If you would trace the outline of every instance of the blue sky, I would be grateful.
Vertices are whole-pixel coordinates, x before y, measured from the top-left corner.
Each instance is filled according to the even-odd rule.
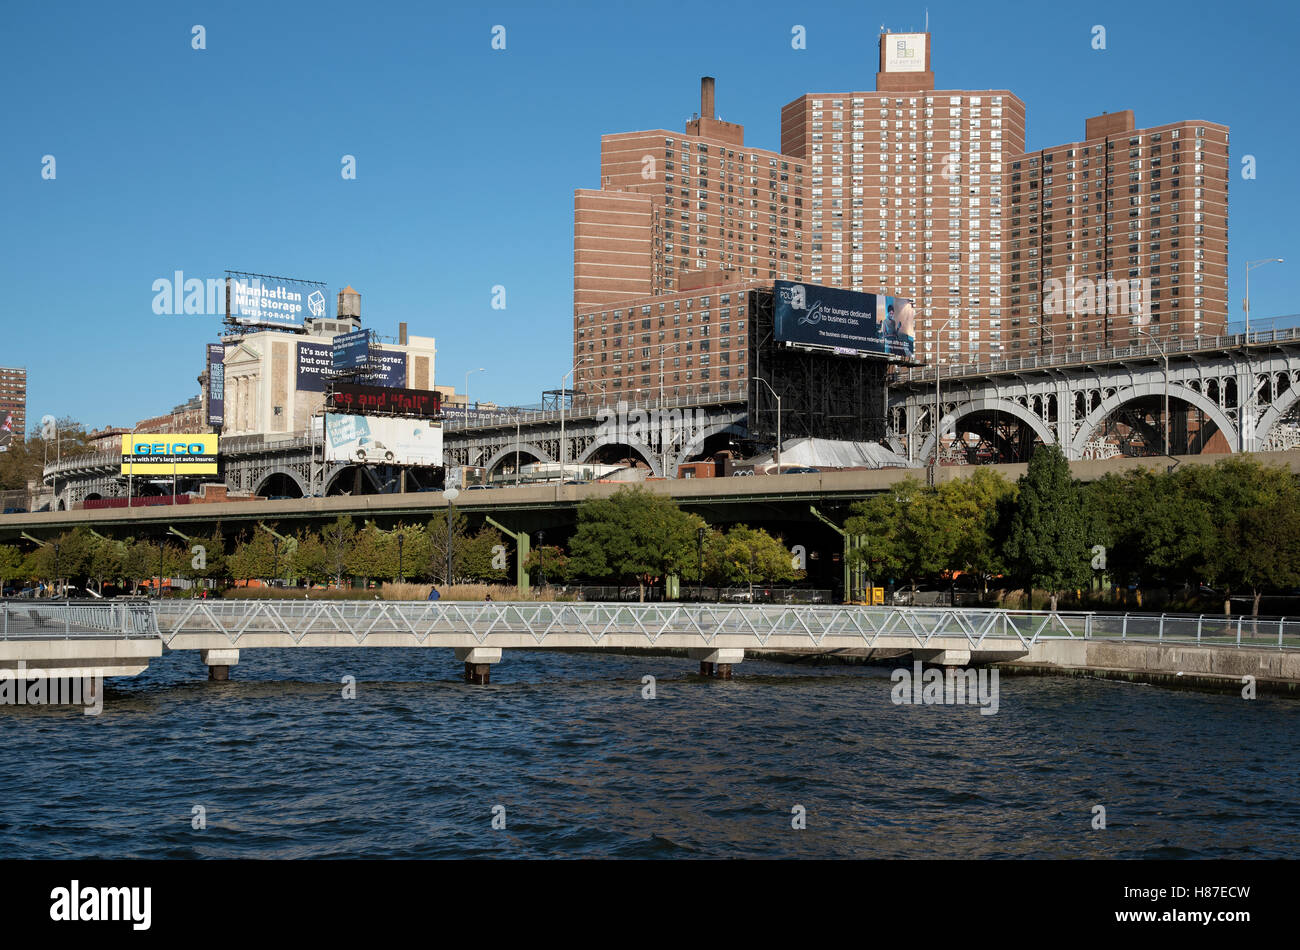
[[[678,130],[698,106],[698,77],[716,75],[718,115],[745,125],[747,144],[778,148],[780,106],[804,93],[873,89],[878,28],[922,29],[925,4],[717,2],[486,4],[471,11],[437,3],[141,2],[49,3],[10,4],[0,34],[0,172],[5,226],[0,232],[4,308],[0,363],[29,369],[29,418],[70,415],[92,426],[127,423],[166,410],[197,392],[204,343],[218,339],[218,319],[153,314],[151,284],[179,269],[188,276],[219,277],[226,268],[312,279],[361,290],[366,325],[393,336],[399,321],[438,340],[438,381],[462,388],[466,369],[487,367],[470,382],[475,398],[535,403],[571,366],[572,189],[598,186],[600,134],[660,127]],[[932,3],[928,6],[938,88],[1009,88],[1027,102],[1030,149],[1079,139],[1085,116],[1132,107],[1140,126],[1198,117],[1231,126],[1230,319],[1240,319],[1244,260],[1285,257],[1252,274],[1254,319],[1300,311],[1300,250],[1294,218],[1300,205],[1300,129],[1294,121],[1296,6],[1264,3]],[[1238,170],[1242,155],[1255,155],[1258,177],[1244,181]],[[42,155],[56,156],[57,179],[41,179]],[[357,180],[340,177],[343,155],[356,156]],[[791,28],[806,27],[807,50],[791,49]],[[206,51],[190,48],[195,23],[206,27]],[[492,286],[506,287],[506,310],[491,309]],[[506,50],[491,49],[491,29],[506,26]],[[1090,46],[1095,24],[1106,27],[1106,50]]]

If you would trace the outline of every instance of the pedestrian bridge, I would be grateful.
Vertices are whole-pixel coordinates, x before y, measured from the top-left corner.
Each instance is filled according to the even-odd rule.
[[[952,665],[998,662],[1024,656],[1042,640],[1108,639],[1247,646],[1300,646],[1300,620],[943,608],[523,602],[429,602],[250,600],[178,600],[93,603],[10,601],[0,603],[0,672],[32,678],[137,675],[165,651],[198,650],[213,679],[226,679],[244,649],[350,648],[452,648],[472,682],[488,682],[488,669],[508,649],[546,649],[683,652],[702,663],[702,671],[727,677],[747,653],[892,655],[907,652],[924,661]]]

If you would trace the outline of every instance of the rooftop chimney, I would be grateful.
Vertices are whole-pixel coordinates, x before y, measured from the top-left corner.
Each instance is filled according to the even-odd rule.
[[[715,78],[706,76],[701,78],[701,106],[700,113],[701,117],[709,119],[715,118],[714,109]]]

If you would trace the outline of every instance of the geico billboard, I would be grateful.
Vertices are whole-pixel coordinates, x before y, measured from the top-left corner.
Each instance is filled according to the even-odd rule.
[[[217,475],[218,436],[214,434],[134,434],[121,436],[122,454],[121,475],[156,474]]]
[[[442,427],[417,419],[341,414],[326,414],[325,431],[326,461],[356,462],[360,463],[439,466],[443,464]]]

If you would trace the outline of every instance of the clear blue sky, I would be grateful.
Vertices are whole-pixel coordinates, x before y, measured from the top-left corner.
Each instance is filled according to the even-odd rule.
[[[68,414],[92,426],[127,423],[170,408],[196,392],[204,343],[218,339],[218,319],[153,314],[151,282],[181,269],[187,276],[219,277],[226,268],[313,279],[362,291],[365,324],[391,336],[400,320],[438,341],[438,381],[461,388],[469,368],[486,367],[470,384],[475,397],[534,403],[571,365],[572,189],[597,186],[601,133],[682,125],[698,106],[698,78],[717,76],[719,116],[745,125],[748,144],[778,148],[780,106],[805,92],[873,89],[878,28],[922,29],[925,4],[716,2],[489,4],[476,11],[430,2],[49,2],[9,4],[0,31],[3,328],[0,363],[29,368],[29,418]],[[1129,3],[930,3],[929,10],[938,88],[1009,88],[1027,102],[1030,148],[1080,139],[1085,116],[1132,107],[1140,126],[1198,117],[1231,126],[1230,319],[1240,319],[1243,261],[1276,255],[1288,260],[1253,272],[1255,318],[1300,311],[1300,251],[1295,218],[1300,202],[1300,129],[1295,121],[1297,7],[1280,3]],[[1249,152],[1259,163],[1255,181],[1241,180],[1240,159]],[[491,287],[507,288],[507,310],[491,309]],[[344,154],[356,156],[357,180],[339,175]],[[807,28],[807,50],[790,47],[795,23]],[[1090,47],[1095,23],[1107,28],[1107,50]],[[190,48],[194,24],[206,27],[206,51]],[[507,28],[505,52],[490,48],[496,23]],[[40,177],[45,154],[57,158],[57,179]]]

